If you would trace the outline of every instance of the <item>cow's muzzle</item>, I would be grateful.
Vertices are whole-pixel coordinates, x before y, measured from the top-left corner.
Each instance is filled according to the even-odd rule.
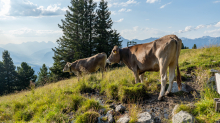
[[[107,63],[111,64],[112,63],[108,60],[110,59],[107,59],[106,62]]]

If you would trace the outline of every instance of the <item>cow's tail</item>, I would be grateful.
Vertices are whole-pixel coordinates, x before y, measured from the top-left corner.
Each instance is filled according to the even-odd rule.
[[[181,81],[181,76],[178,63],[179,55],[181,50],[182,44],[182,40],[178,38],[176,39],[177,45],[177,50],[176,54],[177,66],[177,78],[178,90],[180,91],[182,87],[181,83],[182,79]]]

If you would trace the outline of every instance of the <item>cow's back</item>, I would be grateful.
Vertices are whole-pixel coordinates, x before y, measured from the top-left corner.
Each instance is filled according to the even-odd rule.
[[[107,55],[104,53],[99,53],[91,57],[83,59],[78,60],[78,62],[77,67],[79,71],[86,71],[90,73],[93,72],[95,72],[97,69],[106,64]]]
[[[176,50],[177,44],[176,40],[181,40],[175,35],[168,35],[156,40],[149,43],[134,45],[136,46],[129,47],[130,51],[130,60],[135,62],[133,62],[133,64],[137,64],[138,68],[140,71],[140,73],[147,71],[158,71],[159,69],[159,60],[164,57],[166,57],[168,61],[168,62],[172,62],[176,57],[176,52],[178,53]]]

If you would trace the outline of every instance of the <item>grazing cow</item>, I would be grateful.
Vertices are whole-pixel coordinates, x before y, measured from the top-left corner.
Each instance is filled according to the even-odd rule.
[[[73,73],[78,76],[78,80],[79,78],[82,74],[83,72],[87,73],[91,73],[96,71],[100,68],[102,72],[102,78],[103,76],[103,72],[105,69],[107,56],[106,53],[99,53],[95,55],[88,58],[81,59],[74,61],[76,62],[70,63],[68,61],[63,70],[63,72],[69,72],[71,74]]]
[[[148,43],[135,45],[133,46],[120,49],[118,46],[114,46],[112,52],[108,58],[106,62],[109,63],[118,63],[121,61],[125,63],[128,67],[129,69],[133,71],[135,78],[135,83],[138,83],[140,79],[142,83],[143,81],[143,76],[145,71],[160,71],[161,79],[161,89],[160,94],[157,100],[161,100],[164,95],[167,76],[167,69],[169,65],[169,86],[167,90],[165,95],[168,95],[171,91],[172,86],[174,77],[175,77],[175,69],[177,66],[177,77],[178,89],[181,90],[181,78],[178,64],[178,60],[181,48],[182,42],[176,35],[167,35],[150,43]]]

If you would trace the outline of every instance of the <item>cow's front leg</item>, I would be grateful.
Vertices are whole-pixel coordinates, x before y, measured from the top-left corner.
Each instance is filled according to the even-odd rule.
[[[143,74],[139,75],[139,76],[141,83],[143,83],[144,75],[145,74]]]

